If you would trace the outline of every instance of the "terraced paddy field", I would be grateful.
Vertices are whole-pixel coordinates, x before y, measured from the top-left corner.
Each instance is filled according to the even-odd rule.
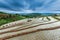
[[[0,27],[0,40],[60,40],[60,20],[57,20],[56,18],[60,19],[58,18],[60,17],[53,17],[49,16],[50,20],[50,21],[45,18],[44,19],[43,21],[42,18],[31,18],[17,21],[5,24],[1,26]]]

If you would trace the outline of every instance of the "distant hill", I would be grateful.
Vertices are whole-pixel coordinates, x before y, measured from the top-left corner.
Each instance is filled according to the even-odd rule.
[[[51,16],[55,14],[53,13],[27,13],[29,14],[25,14],[24,16],[31,17],[36,17],[47,16]]]
[[[39,14],[46,15],[51,15],[56,14],[60,14],[60,13],[17,13],[18,14],[23,15],[32,14],[36,14],[39,15],[37,14],[41,15]],[[16,14],[16,13],[15,13],[15,14]]]
[[[54,15],[60,15],[60,13],[46,13],[46,14],[51,16]]]
[[[34,17],[38,17],[42,15],[43,14],[37,13],[32,13],[25,15],[27,16]]]

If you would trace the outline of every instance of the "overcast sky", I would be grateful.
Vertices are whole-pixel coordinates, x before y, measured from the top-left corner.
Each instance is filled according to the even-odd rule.
[[[0,0],[0,11],[8,12],[13,13],[37,13],[35,12],[40,13],[60,13],[60,0]]]

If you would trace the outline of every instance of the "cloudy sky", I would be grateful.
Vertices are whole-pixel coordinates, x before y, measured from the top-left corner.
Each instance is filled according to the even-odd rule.
[[[0,11],[8,12],[13,13],[38,13],[36,12],[41,13],[60,13],[60,0],[0,0]]]

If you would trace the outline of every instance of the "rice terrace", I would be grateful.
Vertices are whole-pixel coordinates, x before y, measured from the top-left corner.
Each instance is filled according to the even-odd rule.
[[[52,14],[44,15],[41,13],[32,13],[24,15],[20,14],[10,14],[2,12],[0,12],[0,34],[2,34],[0,37],[1,40],[6,39],[10,40],[10,38],[12,38],[11,40],[13,40],[13,37],[14,37],[21,35],[32,33],[39,31],[53,30],[59,29],[60,27],[60,14],[54,14],[56,13]],[[45,14],[45,13],[44,12],[44,14]],[[18,37],[18,38],[19,38],[20,37]]]

